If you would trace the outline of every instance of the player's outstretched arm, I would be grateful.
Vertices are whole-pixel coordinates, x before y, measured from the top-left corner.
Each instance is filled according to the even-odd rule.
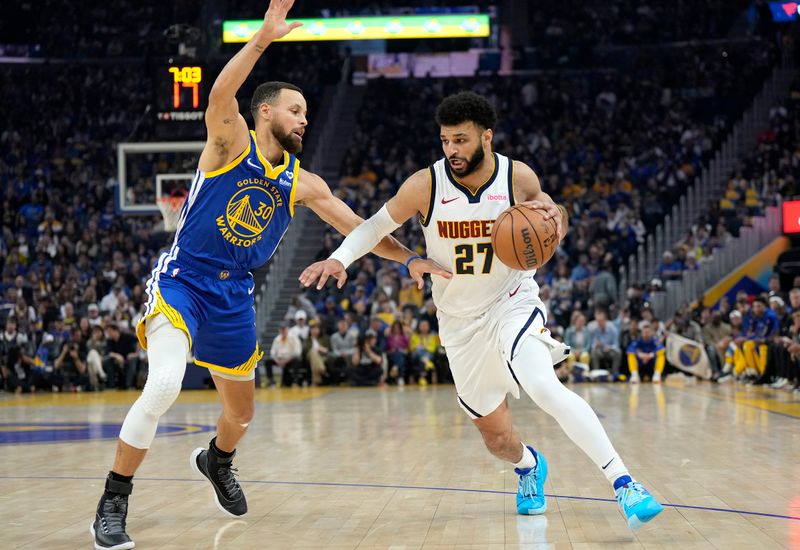
[[[403,184],[398,192],[380,211],[365,222],[344,203],[333,195],[325,182],[317,175],[302,170],[300,185],[297,192],[297,202],[309,206],[321,219],[348,237],[329,259],[313,264],[304,270],[298,279],[307,287],[318,281],[317,287],[322,288],[329,277],[337,278],[340,289],[346,279],[346,269],[349,264],[371,251],[382,257],[406,264],[412,277],[421,289],[424,284],[423,273],[430,273],[450,279],[451,274],[434,261],[418,257],[389,234],[427,206],[430,187],[428,171],[424,170],[414,174]]]
[[[566,234],[568,229],[568,216],[566,210],[563,206],[556,204],[550,196],[542,190],[538,175],[526,164],[519,161],[514,161],[513,170],[513,185],[515,202],[533,209],[540,209],[545,211],[545,219],[555,218],[561,222],[558,226],[557,235],[560,242]]]
[[[271,0],[260,29],[224,67],[215,81],[209,95],[209,103],[205,118],[208,134],[207,142],[199,160],[199,168],[205,172],[221,168],[230,162],[246,148],[249,139],[247,125],[239,110],[236,94],[250,73],[263,52],[273,41],[283,37],[302,24],[298,22],[287,24],[286,17],[295,0]]]

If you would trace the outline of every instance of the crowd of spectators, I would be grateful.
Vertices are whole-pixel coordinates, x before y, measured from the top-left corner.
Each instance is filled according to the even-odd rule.
[[[194,2],[183,0],[166,3],[153,0],[87,0],[79,6],[67,6],[54,0],[39,0],[35,2],[13,2],[4,7],[4,15],[0,22],[4,48],[21,56],[72,58],[80,59],[93,58],[126,57],[131,58],[165,52],[164,30],[176,22],[196,24],[200,11]]]
[[[759,133],[755,149],[739,161],[720,197],[714,200],[692,228],[672,250],[665,251],[658,267],[659,279],[652,282],[649,291],[662,290],[662,280],[681,280],[686,272],[695,271],[721,247],[733,245],[742,227],[751,226],[753,217],[766,215],[765,208],[779,204],[782,199],[800,194],[797,181],[800,176],[800,158],[797,153],[800,140],[800,79],[792,84],[789,100],[770,109],[768,125]],[[739,292],[733,305],[724,297],[715,309],[679,312],[672,322],[682,336],[703,342],[715,373],[719,374],[719,381],[733,380],[771,385],[775,388],[789,388],[800,394],[800,277],[796,278],[788,294],[781,289],[780,276],[776,273],[770,277],[766,294],[750,295],[744,291]]]
[[[381,267],[373,258],[366,258],[352,285],[335,295],[313,290],[298,295],[289,309],[272,344],[269,358],[262,374],[262,385],[275,384],[274,365],[282,368],[281,385],[337,385],[343,383],[359,386],[368,386],[388,383],[402,386],[409,382],[422,385],[452,381],[445,355],[437,334],[438,324],[435,307],[431,299],[424,300],[424,293],[409,277],[401,278],[401,272],[388,262]]]
[[[600,380],[660,383],[666,375],[679,372],[677,366],[667,362],[666,341],[671,333],[697,342],[706,351],[711,379],[720,382],[735,380],[800,391],[800,276],[789,293],[781,292],[777,274],[770,279],[769,292],[761,296],[740,292],[733,306],[724,298],[713,307],[682,307],[670,319],[658,320],[641,289],[631,287],[620,308],[597,306],[587,312],[575,310],[563,324],[553,315],[557,299],[546,293],[541,294],[548,314],[548,325],[555,338],[566,343],[572,349],[568,359],[556,368],[562,381]],[[449,382],[446,358],[436,336],[435,305],[404,273],[404,268],[368,257],[354,273],[359,281],[340,290],[308,290],[296,297],[274,342],[264,384],[274,384],[272,365],[283,366],[282,384],[336,385],[343,383],[362,385]]]
[[[638,381],[640,377],[649,377],[657,383],[664,373],[672,370],[663,352],[666,338],[673,333],[701,344],[707,354],[712,379],[721,382],[735,381],[758,384],[771,384],[775,389],[785,388],[800,393],[800,287],[800,276],[789,293],[780,291],[780,278],[775,274],[770,279],[768,292],[752,296],[744,291],[739,292],[733,305],[725,297],[714,307],[683,307],[665,322],[658,321],[646,305],[637,312],[625,307],[617,319],[608,322],[605,310],[595,310],[595,320],[587,325],[585,316],[580,312],[575,312],[565,333],[565,342],[571,346],[572,353],[561,373],[566,377],[575,373],[574,364],[589,372],[608,372],[612,378],[631,377],[631,381]]]
[[[681,280],[686,272],[696,271],[704,262],[710,260],[714,250],[730,244],[739,235],[741,227],[752,227],[754,217],[766,215],[766,207],[779,205],[783,197],[791,197],[800,194],[800,157],[797,152],[797,145],[800,138],[800,79],[793,83],[790,95],[786,102],[771,108],[768,126],[759,132],[756,146],[753,151],[739,160],[729,179],[721,196],[714,198],[692,227],[671,250],[666,250],[658,267],[657,287],[670,280]]]

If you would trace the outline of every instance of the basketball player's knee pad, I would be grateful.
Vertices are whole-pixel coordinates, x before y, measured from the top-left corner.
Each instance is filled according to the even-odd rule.
[[[176,328],[161,314],[148,321],[147,331],[149,368],[147,381],[141,394],[128,413],[121,429],[120,438],[131,446],[144,449],[149,448],[155,435],[158,420],[170,407],[180,392],[186,365],[186,356],[188,352],[188,339],[182,331]]]

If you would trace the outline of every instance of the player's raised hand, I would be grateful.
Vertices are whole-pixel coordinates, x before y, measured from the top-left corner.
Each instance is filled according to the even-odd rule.
[[[300,275],[299,280],[305,287],[309,287],[316,281],[318,281],[316,288],[320,291],[330,277],[334,277],[337,281],[337,288],[342,288],[347,278],[347,274],[343,264],[338,260],[332,259],[328,259],[323,261],[317,262],[307,267]]]
[[[432,275],[437,275],[447,279],[452,278],[452,274],[439,264],[431,259],[419,258],[412,260],[408,267],[410,275],[417,284],[418,288],[421,289],[424,287],[424,281],[423,277],[425,273],[429,273]]]
[[[282,38],[294,29],[303,25],[299,22],[287,23],[286,18],[295,1],[293,0],[270,0],[269,6],[264,18],[264,22],[263,26],[267,31],[272,39],[275,40]]]

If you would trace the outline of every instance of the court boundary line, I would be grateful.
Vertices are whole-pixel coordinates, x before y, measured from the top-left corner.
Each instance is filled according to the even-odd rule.
[[[357,483],[323,482],[276,480],[239,480],[245,484],[322,486],[329,487],[371,488],[455,492],[462,492],[484,494],[515,495],[517,492],[451,487],[443,487]],[[663,506],[668,508],[698,510],[722,513],[729,513],[787,520],[792,521],[800,521],[800,516],[794,516],[761,512],[694,505],[667,503],[661,502]],[[7,479],[32,480],[81,480],[103,482],[104,478],[85,476],[16,476],[0,475],[0,480]],[[609,498],[591,497],[545,493],[549,498],[611,503],[616,504],[616,500]],[[136,481],[152,481],[161,482],[166,481],[181,482],[204,483],[208,480],[182,478],[140,477]]]

